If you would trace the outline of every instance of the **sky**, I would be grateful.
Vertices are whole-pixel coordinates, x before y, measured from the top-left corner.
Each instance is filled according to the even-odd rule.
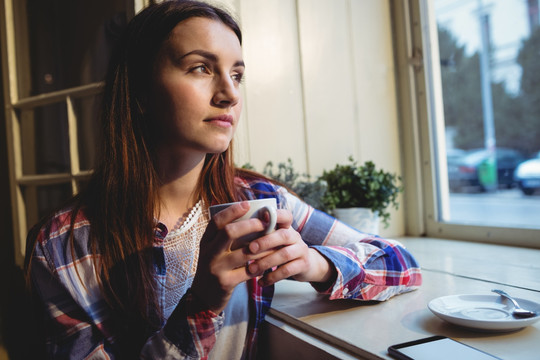
[[[508,91],[514,93],[518,92],[521,75],[521,68],[514,62],[521,46],[522,41],[529,36],[529,27],[526,0],[435,0],[434,4],[438,24],[452,32],[458,40],[461,45],[465,45],[468,55],[480,50],[481,38],[479,20],[479,9],[483,7],[489,12],[491,23],[491,36],[493,51],[492,75],[495,82],[504,81]]]

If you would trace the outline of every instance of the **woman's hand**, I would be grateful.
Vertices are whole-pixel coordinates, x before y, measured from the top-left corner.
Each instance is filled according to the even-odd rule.
[[[209,223],[201,240],[198,265],[191,289],[192,293],[200,300],[204,302],[209,310],[219,314],[225,307],[230,298],[235,287],[240,283],[248,280],[254,276],[246,271],[246,264],[250,261],[269,253],[261,251],[256,255],[250,253],[246,247],[231,251],[232,244],[244,236],[253,233],[265,231],[265,226],[262,221],[256,218],[234,222],[249,210],[249,203],[241,202],[231,206],[215,215]]]
[[[249,251],[255,255],[261,255],[262,257],[252,262],[248,267],[248,271],[252,276],[260,276],[264,274],[259,281],[260,286],[268,286],[280,280],[291,277],[299,281],[326,283],[330,286],[337,276],[336,270],[330,262],[316,250],[308,247],[306,243],[301,238],[300,234],[291,227],[293,218],[291,212],[286,210],[278,210],[278,229],[274,232],[270,234],[252,241],[249,245]],[[265,274],[266,269],[267,270],[277,266],[275,270]]]
[[[262,221],[256,218],[234,222],[249,210],[249,203],[241,202],[231,206],[215,215],[210,222],[201,240],[199,257],[197,270],[191,288],[192,293],[200,300],[205,303],[208,309],[218,314],[224,309],[237,285],[254,277],[262,276],[258,283],[262,286],[268,286],[280,280],[292,277],[297,280],[323,283],[335,281],[336,269],[318,251],[309,248],[304,242],[298,232],[291,228],[292,220],[292,214],[286,210],[277,210],[277,231],[254,240],[247,247],[231,250],[233,244],[246,235],[264,231],[266,226]],[[278,268],[265,274],[267,269]]]

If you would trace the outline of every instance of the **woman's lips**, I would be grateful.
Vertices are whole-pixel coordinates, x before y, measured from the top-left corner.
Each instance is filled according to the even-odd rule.
[[[224,127],[232,127],[234,119],[231,115],[221,115],[205,120],[205,121],[217,126]]]

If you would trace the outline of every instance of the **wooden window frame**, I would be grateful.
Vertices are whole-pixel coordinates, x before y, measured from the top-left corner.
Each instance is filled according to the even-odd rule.
[[[447,223],[438,220],[443,217],[448,199],[444,195],[438,193],[437,181],[446,181],[438,178],[438,173],[446,170],[436,168],[437,164],[446,164],[443,153],[437,151],[437,140],[444,136],[444,122],[442,110],[442,94],[440,80],[437,76],[438,71],[437,64],[430,63],[430,59],[438,59],[438,48],[437,39],[429,38],[429,34],[436,33],[433,4],[428,0],[392,1],[392,20],[394,27],[394,45],[396,52],[396,62],[398,77],[398,94],[400,110],[400,118],[404,151],[405,182],[407,187],[405,203],[407,216],[406,223],[406,235],[465,240],[535,248],[540,248],[540,229],[466,225]]]
[[[36,219],[27,220],[29,209],[22,192],[22,187],[62,184],[70,184],[73,195],[78,192],[78,182],[89,177],[92,171],[80,169],[79,160],[80,156],[79,151],[77,131],[79,120],[74,109],[74,101],[81,98],[97,96],[103,92],[103,83],[99,82],[29,97],[20,97],[21,89],[27,87],[30,82],[28,39],[28,33],[25,21],[25,1],[15,0],[1,0],[1,11],[0,28],[2,64],[2,71],[5,111],[6,133],[6,140],[8,160],[15,263],[22,267],[24,261],[27,231]],[[23,151],[21,141],[22,128],[20,115],[23,110],[32,110],[45,105],[64,104],[67,111],[70,168],[68,173],[60,173],[27,175],[23,174]],[[129,18],[149,4],[152,0],[126,0],[126,10]],[[35,208],[32,212],[36,213]]]

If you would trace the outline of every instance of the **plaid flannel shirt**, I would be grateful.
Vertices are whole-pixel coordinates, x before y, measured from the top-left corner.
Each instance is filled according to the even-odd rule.
[[[68,239],[71,212],[67,210],[58,214],[40,231],[31,259],[32,265],[31,276],[35,293],[43,307],[46,320],[47,356],[56,358],[77,359],[112,359],[121,357],[114,350],[115,335],[112,330],[110,312],[97,283],[95,276],[94,258],[100,256],[90,252],[89,236],[90,224],[82,211],[77,215],[73,231],[74,245],[73,250]],[[398,242],[362,233],[311,207],[289,193],[283,188],[262,180],[250,180],[236,179],[244,186],[249,197],[276,197],[279,207],[288,209],[294,214],[293,228],[299,232],[306,243],[317,250],[333,263],[337,271],[337,278],[333,286],[320,292],[328,293],[331,299],[348,298],[362,300],[386,300],[392,296],[416,289],[421,283],[421,275],[419,267],[412,255]],[[198,302],[188,291],[162,328],[147,340],[143,347],[140,358],[153,359],[205,359],[212,348],[223,324],[223,314],[216,314],[200,307]],[[273,294],[273,286],[261,288],[253,278],[248,282],[249,300],[251,309],[245,353],[247,358],[255,358],[258,330],[269,308]],[[155,233],[154,246],[156,273],[159,295],[163,299],[166,269],[163,253],[164,226],[157,226]],[[254,195],[249,189],[259,190]]]

